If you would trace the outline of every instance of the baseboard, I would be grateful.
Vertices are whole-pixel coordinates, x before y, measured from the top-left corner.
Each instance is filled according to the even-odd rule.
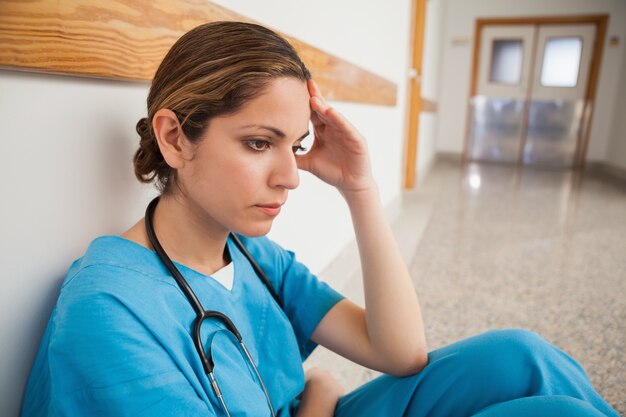
[[[626,168],[618,166],[614,164],[603,161],[591,161],[587,163],[586,170],[591,173],[602,175],[621,182],[626,183]],[[461,163],[463,159],[463,155],[461,153],[451,152],[436,152],[435,161],[438,162]],[[499,164],[498,162],[484,161],[480,163]],[[534,166],[531,168],[543,168]],[[509,165],[508,163],[504,163],[504,165]]]
[[[461,163],[463,159],[463,157],[462,153],[450,152],[437,152],[435,156],[436,160],[436,161],[455,162]]]
[[[587,164],[587,170],[593,173],[603,175],[626,184],[626,169],[603,161],[594,161]]]

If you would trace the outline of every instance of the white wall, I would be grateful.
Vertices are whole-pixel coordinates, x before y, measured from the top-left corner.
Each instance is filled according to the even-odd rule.
[[[619,82],[613,108],[614,108],[613,123],[610,132],[610,141],[608,147],[606,158],[608,163],[626,171],[626,77],[623,76],[626,74],[626,53],[622,53],[622,62],[619,71],[622,76]],[[626,42],[626,38],[621,38],[622,43]]]
[[[2,203],[0,250],[3,269],[0,278],[0,399],[4,416],[16,416],[26,377],[58,291],[60,282],[72,260],[81,254],[90,240],[97,235],[121,233],[139,218],[151,190],[139,186],[132,176],[131,156],[137,141],[134,134],[134,125],[144,111],[147,87],[143,85],[6,71],[0,71],[0,140],[3,158],[0,168],[0,192]]]
[[[444,7],[444,0],[428,0],[426,4],[424,43],[421,84],[421,97],[436,103],[438,100],[440,84],[441,52],[443,31]],[[428,113],[421,112],[420,116],[418,138],[417,179],[419,184],[425,177],[435,159],[436,149],[436,135],[437,123],[440,116],[440,112]]]
[[[71,261],[80,256],[91,239],[99,235],[121,233],[142,216],[146,204],[155,192],[149,186],[140,186],[133,177],[131,159],[138,141],[134,129],[136,121],[145,114],[146,84],[91,79],[0,70],[0,140],[4,157],[0,168],[0,194],[3,200],[0,233],[3,272],[0,276],[0,403],[5,417],[17,415],[23,387],[39,341],[58,292],[59,284]],[[368,138],[374,171],[384,203],[388,204],[399,197],[401,184],[406,68],[410,1],[406,0],[391,2],[371,0],[366,8],[357,0],[302,2],[270,0],[262,2],[220,1],[223,5],[381,75],[398,84],[398,106],[388,107],[341,103],[334,103]],[[270,236],[282,244],[295,250],[314,272],[320,272],[353,237],[348,213],[336,191],[303,173],[300,189],[293,194]]]
[[[470,2],[462,0],[446,0],[444,26],[442,67],[439,114],[446,114],[445,118],[439,118],[437,128],[437,151],[461,153],[463,148],[472,59],[473,37],[475,20],[480,17],[509,16],[596,14],[610,14],[607,35],[607,41],[610,36],[619,36],[621,40],[620,47],[610,48],[605,45],[596,98],[597,106],[594,113],[588,151],[588,160],[605,160],[609,143],[610,129],[613,118],[613,106],[615,102],[620,74],[619,70],[626,40],[626,2],[621,0],[474,0]],[[452,39],[466,39],[465,43],[453,45]]]

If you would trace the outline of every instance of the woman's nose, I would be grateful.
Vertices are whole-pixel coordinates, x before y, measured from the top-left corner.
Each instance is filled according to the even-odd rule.
[[[296,188],[299,184],[299,175],[295,155],[290,150],[288,154],[282,155],[276,160],[270,180],[270,186],[275,187],[280,187],[291,190]]]

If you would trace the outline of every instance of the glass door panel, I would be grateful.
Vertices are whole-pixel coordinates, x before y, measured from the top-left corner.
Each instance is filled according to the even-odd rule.
[[[495,39],[492,44],[491,69],[489,79],[490,83],[496,83],[512,85],[518,85],[521,80],[523,51],[523,44],[521,39],[509,40],[501,40]]]
[[[584,108],[584,100],[552,101],[536,101],[532,100],[529,111],[527,134],[524,148],[523,161],[526,164],[539,165],[564,168],[573,166],[576,161],[578,137],[582,134],[581,124]]]
[[[534,31],[534,27],[530,25],[518,26],[489,26],[484,28],[481,33],[481,44],[479,55],[477,95],[497,98],[524,99],[527,93],[529,82],[529,75],[531,71],[531,60]]]
[[[519,160],[520,140],[522,132],[524,103],[521,99],[495,98],[489,98],[485,96],[476,96],[471,101],[470,106],[472,117],[470,128],[468,148],[468,156],[471,160],[508,162],[515,163]]]
[[[540,84],[545,87],[575,87],[578,82],[582,46],[583,40],[578,37],[556,37],[547,39],[544,52]]]

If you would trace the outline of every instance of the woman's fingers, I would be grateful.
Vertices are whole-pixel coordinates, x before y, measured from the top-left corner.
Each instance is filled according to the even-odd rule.
[[[304,155],[298,155],[296,158],[296,162],[298,169],[304,170],[310,172],[310,158],[307,153]]]
[[[327,114],[331,108],[329,105],[324,102],[317,96],[310,98],[311,108],[318,117],[323,121],[328,123],[330,121]]]
[[[353,125],[336,110],[328,104],[321,94],[320,90],[315,81],[309,80],[307,84],[311,98],[310,99],[310,105],[312,110],[311,119],[313,126],[317,131],[330,127],[334,130],[341,133],[344,139],[351,140],[355,139],[359,135]]]
[[[319,88],[319,87],[315,81],[311,79],[312,80],[308,80],[307,84],[310,96],[312,97],[317,96],[323,99],[321,92]]]
[[[323,111],[320,107],[318,103],[317,104],[318,100],[317,98],[311,98],[311,107],[312,111],[311,116],[311,122],[312,120],[314,126],[316,127],[323,124],[326,120],[323,117]]]
[[[322,125],[329,125],[342,128],[345,126],[345,122],[342,116],[332,107],[322,100],[317,96],[311,98],[311,107],[314,113],[312,115],[311,119],[315,127]]]
[[[327,111],[331,108],[321,94],[321,92],[315,81],[309,80],[307,84],[309,90],[310,98],[311,96],[310,102],[312,109],[317,113],[323,116]]]

